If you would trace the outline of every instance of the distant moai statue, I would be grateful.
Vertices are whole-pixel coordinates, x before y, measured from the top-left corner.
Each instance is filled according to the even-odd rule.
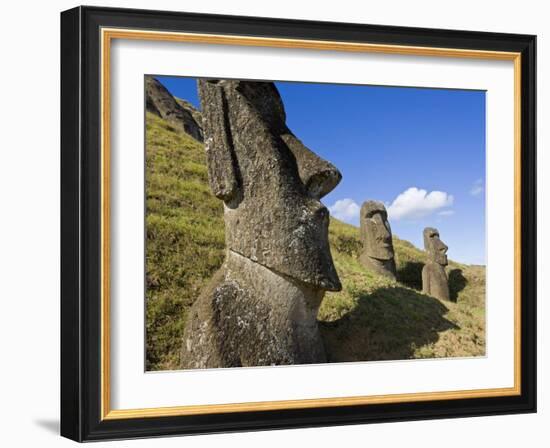
[[[369,200],[363,203],[360,213],[360,234],[363,247],[359,257],[361,264],[371,271],[390,278],[396,280],[396,266],[395,262],[391,228],[389,223],[386,209],[383,203],[378,201]]]
[[[283,103],[274,83],[230,80],[199,80],[198,85],[203,117],[206,153],[210,185],[215,196],[224,201],[226,257],[223,265],[190,309],[184,334],[181,355],[181,368],[208,368],[317,363],[323,363],[327,360],[317,321],[318,310],[325,292],[342,290],[330,251],[328,239],[329,211],[319,200],[339,183],[341,175],[337,169],[304,146],[287,127]]]
[[[445,268],[448,264],[447,253],[448,248],[440,239],[439,230],[429,227],[424,229],[423,235],[424,239],[424,245],[427,255],[427,260],[422,272],[423,293],[437,298],[443,300],[450,300],[450,296],[448,282],[448,277]]]

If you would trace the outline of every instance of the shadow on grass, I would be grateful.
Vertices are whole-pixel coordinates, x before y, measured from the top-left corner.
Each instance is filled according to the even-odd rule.
[[[439,338],[438,332],[453,328],[458,329],[456,325],[443,317],[448,310],[439,300],[402,287],[381,287],[371,294],[358,293],[357,306],[339,320],[319,323],[329,362],[345,362],[379,360],[395,360],[412,358],[416,347],[436,342]]]
[[[460,292],[466,287],[467,283],[467,279],[464,277],[462,269],[456,269],[450,270],[448,277],[450,297],[451,301],[457,302],[459,292]]]
[[[424,262],[411,262],[409,261],[398,267],[396,273],[397,281],[411,288],[421,291],[422,289],[422,270],[424,266]]]

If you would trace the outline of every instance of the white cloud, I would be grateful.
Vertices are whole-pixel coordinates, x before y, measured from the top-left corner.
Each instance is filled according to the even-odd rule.
[[[477,196],[481,194],[484,190],[483,179],[479,179],[475,181],[470,190],[470,194],[473,196]]]
[[[329,206],[329,210],[332,216],[343,221],[350,222],[356,219],[359,215],[360,211],[360,207],[354,200],[349,198],[338,200],[331,206]]]
[[[453,210],[445,210],[438,212],[438,215],[441,216],[449,216],[454,215],[455,211]]]
[[[397,196],[387,209],[390,219],[397,220],[405,218],[420,218],[435,212],[440,209],[452,206],[454,200],[453,196],[445,192],[437,191],[428,192],[425,190],[414,187],[410,187],[405,191]]]

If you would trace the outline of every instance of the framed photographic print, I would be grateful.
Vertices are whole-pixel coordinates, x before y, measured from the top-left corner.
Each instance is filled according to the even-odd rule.
[[[535,36],[88,7],[80,7],[61,13],[61,119],[62,223],[61,434],[76,441],[536,412],[536,319]]]

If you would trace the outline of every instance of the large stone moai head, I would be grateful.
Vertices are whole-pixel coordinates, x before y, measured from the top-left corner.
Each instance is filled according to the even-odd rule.
[[[365,267],[378,273],[395,279],[396,273],[391,228],[388,219],[386,208],[382,202],[370,200],[363,203],[360,213],[360,232],[363,248],[360,259]]]
[[[422,276],[423,292],[427,294],[442,300],[450,300],[450,296],[448,284],[448,279],[445,268],[448,264],[447,255],[446,255],[448,248],[440,239],[439,232],[437,229],[428,227],[423,231],[425,249],[427,253],[427,261],[422,271]]]
[[[439,231],[434,228],[429,227],[424,229],[423,235],[424,239],[424,246],[428,256],[428,260],[436,263],[442,266],[447,266],[448,263],[447,254],[448,247],[441,241]]]
[[[286,125],[286,115],[280,95],[273,83],[230,80],[198,80],[198,86],[204,120],[204,133],[210,183],[213,193],[225,203],[226,248],[235,252],[278,273],[320,290],[341,290],[341,285],[332,260],[328,240],[329,213],[319,200],[339,183],[342,175],[335,167],[312,152],[297,139]]]

